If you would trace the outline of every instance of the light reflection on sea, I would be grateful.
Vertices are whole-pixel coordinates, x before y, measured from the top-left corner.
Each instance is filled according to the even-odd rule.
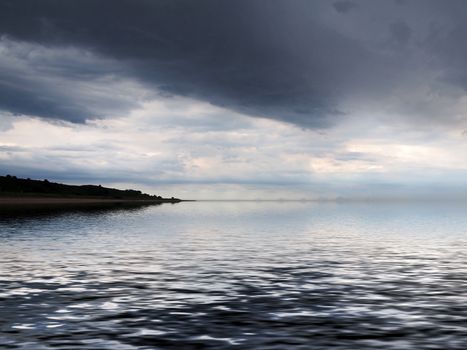
[[[7,349],[199,349],[409,349],[465,349],[467,342],[467,206],[456,203],[339,203],[279,202],[188,202],[176,204],[125,210],[81,211],[33,216],[0,216],[0,347]]]

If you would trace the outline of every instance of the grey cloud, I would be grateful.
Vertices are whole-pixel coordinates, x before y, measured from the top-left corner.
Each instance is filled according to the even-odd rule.
[[[130,86],[122,86],[121,80],[113,75],[119,69],[119,65],[115,61],[102,59],[83,50],[66,48],[62,49],[51,49],[35,44],[19,43],[3,38],[0,41],[0,108],[13,114],[28,115],[74,122],[83,122],[87,119],[128,111],[138,106],[139,102],[135,95],[142,96],[138,92],[132,91]]]
[[[6,152],[11,153],[22,152],[26,150],[27,149],[19,146],[12,146],[0,145],[0,152]]]
[[[357,42],[317,21],[313,5],[306,1],[289,2],[285,1],[228,1],[208,0],[199,2],[185,1],[108,0],[94,1],[45,0],[40,3],[29,0],[2,1],[0,5],[0,32],[12,40],[36,43],[50,48],[71,46],[91,51],[119,62],[124,69],[117,73],[143,82],[148,86],[172,94],[188,96],[251,115],[287,121],[307,127],[325,127],[343,112],[339,110],[339,98],[358,83],[364,86],[372,85],[369,77],[360,73],[367,69],[378,71],[381,60]],[[11,112],[33,114],[76,121],[99,116],[99,110],[90,108],[79,99],[65,99],[67,103],[56,103],[64,97],[56,94],[53,87],[27,90],[20,80],[15,86],[1,86],[1,106]],[[62,74],[72,81],[86,74],[67,68],[65,64],[60,68]],[[88,75],[93,76],[106,73],[91,70]],[[316,2],[317,6],[324,6],[327,2]],[[43,96],[33,96],[38,89]],[[89,69],[88,63],[80,69]]]
[[[390,31],[393,37],[396,41],[398,44],[405,45],[407,44],[411,36],[411,30],[407,23],[401,20],[399,20],[390,24]]]
[[[338,1],[334,3],[333,2],[333,6],[337,12],[342,13],[347,13],[353,10],[354,9],[358,8],[358,5],[355,3],[351,1]]]
[[[55,169],[41,168],[37,166],[26,164],[14,164],[2,163],[0,166],[0,174],[4,175],[9,174],[24,178],[45,179],[67,183],[90,184],[95,184],[100,182],[104,183],[123,182],[132,176],[132,181],[138,181],[138,178],[132,172],[125,170],[115,170],[111,172],[103,174],[89,169],[84,169],[77,167],[68,166],[61,169]]]
[[[35,115],[78,122],[119,112],[124,113],[138,107],[138,100],[113,93],[113,80],[101,82],[103,77],[116,77],[143,84],[147,90],[191,97],[253,116],[270,118],[293,123],[306,128],[325,128],[348,114],[346,104],[354,99],[360,105],[366,101],[380,101],[383,107],[389,102],[412,96],[393,96],[410,90],[406,83],[416,74],[439,71],[445,76],[467,76],[464,21],[461,15],[467,6],[463,1],[411,1],[401,6],[395,2],[375,1],[338,1],[331,4],[327,1],[249,0],[156,1],[140,0],[41,0],[5,0],[0,3],[0,34],[19,45],[38,45],[52,52],[70,47],[80,52],[91,53],[110,64],[96,65],[85,57],[53,57],[38,68],[31,68],[34,76],[11,75],[6,65],[0,64],[0,108],[14,113]],[[442,32],[436,38],[429,39],[429,23],[439,23]],[[32,67],[37,67],[34,56],[26,55],[21,59]],[[83,85],[84,80],[98,85],[100,92]],[[395,44],[386,41],[388,29]],[[353,16],[341,16],[357,7]],[[79,89],[74,89],[76,82],[82,84]],[[55,81],[48,81],[46,77],[55,77]],[[446,64],[451,61],[456,63],[452,67]]]
[[[86,157],[90,155],[81,152],[77,157],[73,157],[74,151],[54,149],[36,149],[17,147],[0,147],[0,154],[11,155],[0,162],[0,174],[11,174],[16,176],[25,178],[29,177],[39,179],[51,179],[57,181],[71,181],[83,184],[88,183],[100,183],[125,182],[130,181],[134,183],[147,184],[153,184],[173,173],[180,174],[183,169],[183,165],[176,159],[163,159],[158,161],[154,164],[147,162],[144,172],[139,169],[134,169],[129,165],[125,167],[115,161],[104,166],[97,167],[92,162],[88,163]],[[107,160],[111,158],[110,153],[115,154],[112,145],[103,152],[95,151],[93,155],[103,161]]]

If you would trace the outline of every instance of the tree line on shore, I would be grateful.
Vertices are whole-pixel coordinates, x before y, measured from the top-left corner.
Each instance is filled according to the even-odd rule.
[[[130,189],[122,190],[104,187],[100,185],[69,185],[51,182],[46,179],[42,180],[37,180],[18,178],[15,176],[8,175],[4,176],[0,176],[0,194],[5,195],[12,195],[19,196],[23,195],[40,196],[82,197],[93,197],[119,199],[133,199],[160,200],[167,199],[160,196],[147,194],[137,190]],[[172,197],[171,200],[177,199]]]

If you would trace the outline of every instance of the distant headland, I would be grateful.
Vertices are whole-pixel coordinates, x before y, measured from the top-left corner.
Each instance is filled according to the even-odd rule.
[[[131,189],[123,190],[104,187],[100,185],[70,185],[52,182],[46,180],[38,180],[19,178],[15,176],[8,175],[4,176],[0,176],[0,206],[37,205],[57,205],[104,204],[119,203],[126,204],[177,203],[183,200],[174,197],[168,198],[164,198],[161,196],[145,194],[140,191]]]

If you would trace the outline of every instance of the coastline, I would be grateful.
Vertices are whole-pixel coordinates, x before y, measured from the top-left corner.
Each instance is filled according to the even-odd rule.
[[[93,198],[89,197],[85,198],[67,197],[40,197],[28,196],[22,197],[20,196],[16,197],[13,196],[9,197],[0,197],[0,208],[7,207],[35,206],[50,205],[84,205],[117,204],[140,204],[144,205],[147,204],[174,203],[178,203],[184,200],[176,199],[125,199],[103,198]]]

